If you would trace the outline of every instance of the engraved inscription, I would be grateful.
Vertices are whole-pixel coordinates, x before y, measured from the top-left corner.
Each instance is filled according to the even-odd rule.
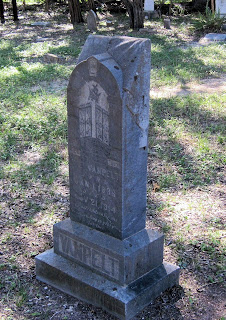
[[[98,226],[102,228],[106,227],[112,230],[115,230],[117,223],[117,215],[118,210],[117,205],[117,194],[118,190],[116,187],[119,181],[118,169],[110,170],[99,165],[89,163],[86,167],[87,171],[85,176],[83,176],[81,180],[74,180],[74,185],[78,186],[76,189],[77,191],[72,194],[79,208],[76,212],[77,216],[80,216],[83,221],[84,215],[89,222],[91,226]]]
[[[99,60],[94,57],[90,57],[76,67],[75,79],[70,88],[68,101],[69,113],[69,144],[70,166],[70,215],[71,219],[95,229],[111,235],[121,237],[121,232],[122,218],[120,213],[122,209],[122,166],[121,151],[122,145],[121,141],[122,131],[122,101],[117,80],[108,68],[102,64]],[[98,265],[98,260],[96,255],[93,259],[94,265]],[[73,102],[71,106],[69,102]]]
[[[69,237],[64,234],[59,233],[59,251],[67,255],[73,259],[78,261],[103,273],[108,275],[113,278],[119,280],[119,260],[116,259],[107,254],[104,253],[98,250],[88,246],[81,242],[76,240]]]
[[[99,84],[94,81],[89,81],[82,87],[80,95],[79,114],[79,120],[80,136],[81,138],[88,137],[96,138],[109,146],[109,105],[107,99],[107,94]]]
[[[91,109],[91,105],[88,105],[84,108],[79,110],[80,126],[80,136],[83,137],[91,137],[92,133],[92,125],[91,118],[92,120]]]

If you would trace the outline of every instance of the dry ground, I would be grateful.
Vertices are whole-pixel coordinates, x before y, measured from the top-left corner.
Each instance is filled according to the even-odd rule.
[[[134,319],[170,320],[223,320],[225,308],[225,293],[223,287],[223,271],[220,275],[217,259],[221,254],[217,246],[212,252],[208,245],[211,235],[208,224],[212,223],[213,229],[219,231],[216,241],[223,236],[224,208],[225,193],[224,184],[220,182],[203,186],[191,187],[187,192],[178,186],[159,192],[158,172],[163,169],[167,171],[167,166],[157,155],[155,149],[150,148],[148,170],[149,185],[147,219],[147,226],[166,232],[165,253],[165,260],[172,263],[180,264],[181,268],[180,285],[165,292]],[[59,174],[53,185],[49,186],[41,183],[41,178],[30,184],[28,180],[26,189],[13,189],[10,181],[6,178],[1,179],[1,210],[0,227],[1,231],[0,270],[1,277],[0,290],[1,297],[0,308],[0,319],[13,319],[86,320],[109,320],[114,318],[98,308],[71,297],[42,283],[38,282],[35,277],[35,264],[34,257],[52,246],[52,225],[68,216],[69,205],[68,190],[68,171],[66,163],[59,166]],[[31,27],[29,21],[29,13],[25,12],[24,17],[16,28],[9,22],[4,27],[0,26],[1,35],[7,39],[30,39],[36,41],[45,38],[54,40],[70,36],[76,36],[80,31],[73,31],[70,24],[60,24],[56,27],[51,28]],[[38,151],[27,151],[21,155],[25,165],[30,166],[40,165],[42,159]],[[152,98],[164,97],[169,96],[168,90],[173,90],[173,95],[178,93],[173,88],[162,88],[152,92]],[[59,91],[64,95],[67,82],[61,83],[55,81],[51,85],[54,90]],[[49,18],[46,14],[40,11],[32,15],[33,21]],[[189,43],[195,41],[193,36],[183,35],[177,32],[177,36],[182,37]],[[60,156],[67,162],[67,153],[64,145],[59,150]],[[167,31],[163,29],[159,30],[152,29],[152,32],[161,32],[172,36],[177,30]],[[212,83],[209,79],[208,84],[202,83],[202,92],[208,91]],[[81,35],[80,42],[82,44],[88,33],[87,31]],[[75,65],[75,58],[64,63]],[[192,83],[192,92],[200,87]],[[225,84],[221,82],[222,90],[225,90]],[[148,31],[142,30],[138,35]],[[39,86],[45,86],[42,81]],[[213,277],[218,272],[218,278]],[[34,92],[39,88],[33,87]],[[224,74],[221,79],[226,79]],[[0,165],[6,164],[1,161]]]

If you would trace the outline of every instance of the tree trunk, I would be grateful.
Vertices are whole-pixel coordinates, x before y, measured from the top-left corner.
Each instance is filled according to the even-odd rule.
[[[169,16],[173,15],[172,14],[173,0],[170,0],[169,12]]]
[[[5,23],[4,13],[4,9],[3,0],[0,0],[0,15],[1,23]]]
[[[215,9],[214,2],[214,0],[211,0],[211,10],[214,14]]]
[[[134,29],[139,29],[144,27],[144,21],[143,4],[143,0],[133,0],[133,4],[134,20]]]
[[[69,0],[69,8],[71,20],[71,22],[74,26],[74,24],[84,22],[81,12],[81,8],[80,5],[79,0]]]
[[[130,21],[130,28],[134,29],[138,29],[143,28],[144,17],[143,8],[143,0],[122,0],[126,8],[129,15]]]
[[[133,5],[131,0],[122,0],[124,4],[126,7],[127,11],[129,15],[130,23],[130,28],[134,29],[134,14]]]
[[[18,21],[19,20],[18,17],[18,13],[16,0],[12,0],[13,14],[13,19],[14,21]]]
[[[88,6],[89,10],[94,10],[92,11],[96,12],[96,8],[95,5],[94,0],[88,0]]]
[[[49,13],[50,11],[50,0],[45,0],[45,11]]]

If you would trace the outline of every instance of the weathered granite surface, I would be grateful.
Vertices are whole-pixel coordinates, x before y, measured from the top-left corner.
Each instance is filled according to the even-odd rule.
[[[75,265],[71,262],[59,255],[54,253],[52,249],[40,254],[36,259],[36,265],[37,279],[46,283],[64,292],[100,307],[122,320],[129,320],[139,312],[147,305],[151,302],[165,290],[178,283],[179,272],[179,268],[165,263],[146,274],[134,282],[126,286],[122,286],[99,275],[94,273],[79,265]]]
[[[92,32],[97,30],[97,17],[96,13],[92,10],[90,10],[87,17],[87,26],[90,31],[92,31]]]
[[[156,231],[150,229],[148,230],[144,229],[137,233],[127,238],[122,241],[118,239],[92,229],[86,226],[67,219],[54,225],[54,252],[91,270],[111,280],[123,285],[128,284],[142,276],[144,274],[161,265],[163,260],[163,247],[164,237]]]
[[[215,42],[222,42],[220,41],[225,42],[226,40],[226,34],[224,33],[209,33],[204,36],[206,37],[201,38],[200,42],[202,43]]]
[[[179,275],[179,267],[163,263],[163,235],[155,231],[145,229],[146,203],[147,147],[149,115],[150,59],[150,41],[146,39],[138,39],[126,37],[113,37],[89,36],[79,58],[79,62],[71,76],[68,87],[68,138],[70,193],[70,218],[54,225],[54,249],[46,252],[36,257],[36,272],[37,278],[65,292],[101,307],[121,319],[130,319],[164,290],[178,283]]]
[[[89,36],[79,59],[79,63],[71,76],[68,88],[68,118],[70,185],[70,216],[72,220],[79,222],[118,238],[123,239],[145,228],[146,206],[147,147],[147,138],[149,118],[150,59],[150,41],[146,39],[139,39],[124,37],[113,37]],[[103,115],[95,118],[97,112]],[[74,92],[81,92],[76,96]],[[100,126],[100,133],[96,132]]]

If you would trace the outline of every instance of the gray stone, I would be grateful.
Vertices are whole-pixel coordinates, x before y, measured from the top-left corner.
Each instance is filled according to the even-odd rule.
[[[87,17],[87,25],[88,29],[92,32],[97,30],[97,17],[96,13],[92,10],[90,10]]]
[[[79,265],[75,265],[71,262],[59,255],[54,253],[53,250],[49,250],[36,257],[36,267],[37,279],[50,285],[64,292],[82,300],[102,308],[108,312],[123,320],[129,320],[139,312],[147,305],[151,302],[165,290],[173,286],[178,283],[179,272],[179,268],[169,264],[165,263],[158,267],[152,270],[136,281],[126,286],[122,286],[99,275],[94,273]]]
[[[153,12],[154,10],[154,0],[145,0],[144,3],[144,12]]]
[[[212,33],[208,33],[210,34],[206,34],[205,37],[200,40],[201,43],[216,42],[216,41],[218,42],[222,41],[222,42],[226,41],[226,34]]]
[[[36,21],[38,22],[31,23],[31,26],[35,26],[46,27],[52,25],[48,22],[40,21]]]
[[[170,19],[164,19],[164,28],[169,29],[171,29],[171,24]]]
[[[163,235],[153,230],[148,230],[144,229],[127,238],[122,241],[101,232],[91,229],[86,226],[67,219],[54,225],[54,252],[83,266],[92,270],[101,275],[122,285],[130,283],[149,271],[157,267],[162,264],[163,256]]]
[[[43,56],[44,57],[44,61],[48,63],[56,63],[65,61],[65,58],[63,57],[58,56],[54,54],[52,54],[48,53]]]
[[[69,150],[71,198],[71,219],[84,224],[118,238],[123,239],[145,228],[146,208],[147,145],[147,140],[149,116],[150,58],[150,41],[146,39],[139,39],[124,37],[89,36],[87,40],[78,62],[81,62],[73,73],[68,87],[69,141]],[[81,89],[84,82],[88,83],[89,73],[87,69],[91,62],[98,71],[98,76],[92,77],[93,81],[98,79],[99,87],[103,88],[104,94],[99,90],[100,101],[104,101],[104,96],[108,96],[108,110],[106,114],[111,121],[108,131],[105,142],[101,144],[101,139],[96,139],[93,144],[91,139],[81,139],[79,135],[79,127],[77,114],[81,104],[79,96],[75,97],[74,92]],[[81,203],[85,197],[88,206],[81,208]],[[105,188],[100,190],[97,196],[95,190],[99,190],[100,186]],[[86,154],[92,154],[92,157],[87,157]],[[98,203],[91,200],[97,199]],[[89,135],[95,135],[91,131]],[[79,150],[82,144],[82,151]],[[106,198],[101,200],[101,196]],[[102,207],[99,205],[100,199]]]
[[[215,1],[216,11],[219,15],[220,14],[221,17],[226,17],[226,1],[224,0],[217,0]]]
[[[86,41],[76,67],[71,76],[68,87],[68,138],[70,193],[70,218],[54,225],[54,249],[36,257],[36,270],[37,278],[67,293],[99,306],[122,319],[130,319],[164,290],[178,283],[179,268],[163,263],[163,235],[155,231],[145,229],[146,203],[147,151],[149,112],[150,66],[150,40],[125,37],[107,37],[90,35]]]
[[[226,24],[223,24],[221,28],[223,31],[226,31]]]

